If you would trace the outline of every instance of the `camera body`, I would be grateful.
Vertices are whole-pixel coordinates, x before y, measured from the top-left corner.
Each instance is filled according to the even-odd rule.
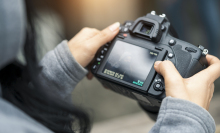
[[[94,75],[103,85],[103,86],[123,95],[138,101],[143,106],[145,106],[151,110],[150,108],[154,108],[159,109],[162,100],[166,97],[164,80],[162,76],[156,73],[154,66],[155,61],[159,61],[170,60],[175,66],[183,78],[188,78],[207,67],[206,55],[209,52],[202,46],[197,47],[191,44],[178,39],[178,37],[165,14],[158,15],[153,10],[152,12],[143,17],[138,18],[135,22],[128,21],[123,25],[121,27],[120,32],[113,41],[106,44],[97,52],[95,60],[91,70]]]

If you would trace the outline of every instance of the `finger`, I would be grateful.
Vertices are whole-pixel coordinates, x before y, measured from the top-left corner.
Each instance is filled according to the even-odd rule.
[[[175,67],[172,62],[168,61],[162,61],[164,62],[158,61],[157,61],[154,66],[155,70],[160,74],[166,79],[172,80],[181,79],[183,78],[181,76]]]
[[[209,100],[207,104],[207,107],[206,108],[208,112],[210,105],[213,95],[214,91],[214,82],[211,86],[209,98]]]
[[[94,28],[90,28],[86,27],[82,29],[75,37],[76,39],[77,37],[81,39],[83,36],[84,40],[86,40],[90,39],[100,33],[100,31]]]
[[[92,80],[93,76],[93,75],[90,70],[88,74],[87,73],[87,78],[88,80]]]
[[[216,57],[212,55],[207,55],[206,58],[209,65],[209,66],[216,63],[217,62],[219,62],[219,59]]]
[[[213,82],[220,77],[220,62],[218,58],[214,56],[210,55],[207,55],[206,58],[208,62],[209,66],[209,67],[200,72],[195,75],[195,76],[200,77],[201,80],[205,80],[210,82],[211,83]]]
[[[213,97],[214,91],[215,86],[214,83],[212,83],[210,91],[211,95],[210,93],[209,101],[211,101],[212,97]]]
[[[117,22],[103,30],[98,34],[91,39],[90,44],[93,45],[96,50],[97,50],[103,45],[110,41],[117,35],[119,31],[120,24],[121,23]]]
[[[172,62],[168,61],[162,61],[164,62],[158,61],[160,62],[156,62],[154,66],[155,70],[164,77],[165,83],[166,96],[169,96],[178,98],[187,99],[187,94],[185,90],[184,91],[185,87],[183,80],[183,79],[175,67]]]

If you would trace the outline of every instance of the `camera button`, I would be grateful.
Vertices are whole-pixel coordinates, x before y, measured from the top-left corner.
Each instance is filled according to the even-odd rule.
[[[128,35],[129,34],[124,34],[122,35],[126,38]]]
[[[128,27],[125,27],[123,30],[123,32],[128,32]]]
[[[92,68],[94,71],[97,67],[97,65],[94,65]]]
[[[186,47],[185,50],[188,50],[186,51],[196,53],[198,51],[190,47]]]
[[[157,91],[163,91],[163,85],[159,82],[158,82],[154,84],[154,89]]]
[[[109,49],[105,48],[104,47],[104,51],[107,51]]]
[[[101,50],[101,51],[102,56],[105,52],[104,50]]]
[[[99,57],[102,59],[105,57],[102,55]]]
[[[133,25],[132,24],[131,22],[127,22],[125,25],[125,27],[129,27]]]
[[[162,24],[161,30],[164,31],[166,30],[166,27],[163,25]]]
[[[155,84],[157,85],[154,87],[159,88],[162,86],[160,84]]]
[[[97,61],[100,62],[102,60],[99,58],[97,58]]]
[[[124,33],[128,33],[129,32],[129,28],[127,27],[121,27],[120,32]]]
[[[155,49],[162,51],[164,49],[160,47],[155,47]]]
[[[169,41],[169,45],[174,46],[176,43],[176,41],[172,39]]]
[[[119,38],[123,39],[126,38],[122,35],[118,35]]]
[[[173,53],[169,53],[168,56],[168,58],[173,58],[174,56],[174,54]]]

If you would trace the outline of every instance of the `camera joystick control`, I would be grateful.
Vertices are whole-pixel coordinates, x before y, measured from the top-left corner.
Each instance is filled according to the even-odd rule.
[[[163,86],[161,82],[156,82],[154,85],[154,89],[157,91],[163,91],[163,89],[164,91]]]

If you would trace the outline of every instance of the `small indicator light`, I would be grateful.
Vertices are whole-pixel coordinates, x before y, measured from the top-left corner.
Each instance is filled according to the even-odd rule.
[[[100,65],[100,62],[97,63]]]
[[[129,36],[127,34],[123,34],[124,38],[125,37]]]

